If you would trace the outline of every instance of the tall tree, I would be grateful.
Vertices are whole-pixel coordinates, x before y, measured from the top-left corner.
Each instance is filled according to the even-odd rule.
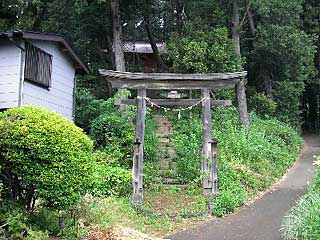
[[[317,74],[315,75],[306,82],[306,88],[303,95],[303,110],[304,124],[304,128],[311,130],[320,129],[320,2],[316,0],[305,0],[303,4],[302,25],[303,29],[309,34],[316,36],[317,40],[316,39],[317,52],[314,59],[314,63],[317,69]]]
[[[239,9],[239,5],[238,0],[233,0],[232,5],[232,13],[233,11],[232,18],[232,38],[234,42],[235,48],[236,53],[240,56],[241,56],[240,47],[240,22]]]
[[[125,72],[126,70],[125,64],[125,60],[123,48],[122,33],[122,27],[120,15],[120,0],[111,0],[111,10],[112,14],[113,30],[113,40],[114,50],[115,60],[116,70],[119,71]]]
[[[314,75],[315,68],[313,62],[315,50],[314,42],[314,38],[300,29],[300,17],[302,13],[302,0],[282,0],[284,1],[272,0],[267,1],[261,0],[255,0],[253,4],[258,20],[255,39],[254,48],[249,56],[251,77],[251,84],[255,85],[259,91],[265,92],[267,96],[273,97],[277,104],[277,115],[279,119],[298,127],[301,125],[301,99],[307,80]]]

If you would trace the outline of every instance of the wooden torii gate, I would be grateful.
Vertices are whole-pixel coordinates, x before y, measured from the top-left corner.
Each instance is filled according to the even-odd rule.
[[[137,95],[136,99],[129,99],[121,100],[120,104],[137,105],[137,116],[136,120],[133,165],[133,183],[132,181],[133,188],[132,201],[134,205],[138,205],[142,203],[143,197],[143,156],[146,107],[151,102],[161,106],[192,106],[201,100],[202,110],[202,132],[203,136],[202,145],[202,156],[201,169],[203,177],[202,182],[203,196],[208,197],[217,195],[217,143],[212,136],[211,106],[217,105],[228,106],[232,104],[230,100],[214,100],[210,98],[210,90],[227,89],[236,88],[241,121],[245,128],[249,126],[246,98],[244,84],[244,79],[247,74],[246,72],[224,73],[198,74],[155,73],[140,73],[120,72],[102,69],[98,71],[106,80],[110,82],[113,88],[124,89],[133,89],[137,90]],[[165,90],[172,89],[187,90],[201,90],[201,99],[147,99],[146,92],[147,89],[154,90]]]

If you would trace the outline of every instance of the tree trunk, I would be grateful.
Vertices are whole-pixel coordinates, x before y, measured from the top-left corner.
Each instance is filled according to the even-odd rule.
[[[235,46],[235,50],[238,55],[242,55],[240,53],[240,24],[239,11],[238,0],[234,0],[233,3],[233,8],[232,25],[232,38]]]
[[[236,89],[237,93],[238,103],[240,115],[240,119],[244,127],[247,128],[249,127],[249,120],[247,108],[247,103],[245,89],[244,79],[240,79],[242,80],[237,84]],[[240,22],[239,11],[238,0],[234,0],[233,2],[233,6],[232,27],[232,38],[234,42],[235,48],[236,53],[241,57],[240,46]]]
[[[254,22],[254,18],[251,8],[249,8],[248,12],[249,28],[251,33],[253,37],[255,36],[256,30]]]
[[[122,38],[121,40],[122,29],[120,16],[119,3],[120,0],[111,0],[111,8],[113,23],[113,42],[114,46],[115,60],[116,70],[119,71],[125,72],[126,71],[125,66],[125,60],[124,56]]]
[[[112,40],[110,36],[106,36],[106,39],[107,45],[106,45],[108,53],[108,56],[111,61],[112,66],[114,67],[115,65],[115,56],[113,51]]]
[[[266,95],[269,99],[273,99],[273,93],[272,80],[269,74],[268,73],[263,71],[264,73],[262,77],[263,79],[263,84]]]
[[[153,52],[154,55],[158,63],[159,67],[161,71],[161,72],[168,71],[168,68],[163,61],[160,55],[158,48],[156,44],[156,42],[151,29],[149,17],[148,16],[144,16],[145,25],[148,36]]]
[[[184,5],[182,1],[180,0],[174,0],[172,4],[173,4],[175,11],[176,9],[176,14],[175,12],[177,23],[176,21],[178,31],[180,35],[181,35],[185,26],[186,22],[186,18],[184,10]]]

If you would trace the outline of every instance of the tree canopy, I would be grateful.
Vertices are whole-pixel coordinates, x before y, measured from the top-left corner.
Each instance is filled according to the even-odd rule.
[[[141,40],[167,42],[168,54],[157,58],[164,71],[185,72],[200,72],[233,71],[242,66],[249,74],[247,85],[249,96],[258,93],[264,94],[277,103],[276,115],[282,120],[298,127],[304,122],[305,127],[319,128],[319,90],[320,42],[319,38],[320,30],[319,18],[320,14],[320,2],[315,0],[235,0],[222,1],[214,0],[136,0],[132,1],[122,0],[51,0],[2,0],[0,11],[0,26],[1,30],[23,29],[58,33],[70,40],[81,57],[92,70],[92,75],[78,78],[78,86],[87,88],[99,98],[106,98],[112,95],[109,85],[99,77],[96,70],[100,68],[115,69],[113,46],[114,33],[111,2],[118,2],[122,41],[134,41]],[[125,59],[126,70],[131,71],[142,70],[142,59],[127,55]],[[232,50],[232,38],[241,52],[241,61]],[[234,40],[238,36],[238,42]],[[132,58],[136,59],[132,64]]]

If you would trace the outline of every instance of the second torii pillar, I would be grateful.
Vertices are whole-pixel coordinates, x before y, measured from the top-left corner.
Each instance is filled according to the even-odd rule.
[[[202,112],[201,116],[202,120],[202,131],[203,135],[202,148],[201,170],[202,174],[202,187],[203,195],[208,198],[213,196],[217,194],[217,143],[212,140],[212,126],[210,97],[210,93],[209,89],[202,89]]]

